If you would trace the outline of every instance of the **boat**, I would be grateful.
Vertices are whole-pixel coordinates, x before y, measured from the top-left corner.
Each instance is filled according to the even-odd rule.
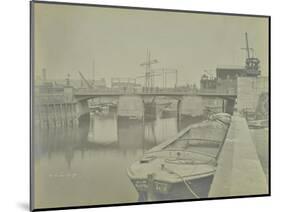
[[[268,120],[266,119],[262,120],[248,120],[248,125],[249,129],[257,129],[268,128]]]
[[[145,153],[142,158],[131,165],[127,170],[128,176],[137,191],[139,195],[138,202],[148,201],[174,200],[176,199],[189,199],[204,198],[208,197],[208,193],[216,170],[218,157],[226,136],[231,120],[231,115],[224,113],[210,115],[208,119],[196,124],[191,125],[183,130],[174,137],[154,147]]]
[[[173,108],[169,106],[162,109],[161,117],[164,118],[176,117],[177,116],[177,112],[176,109]]]
[[[117,109],[118,120],[122,120],[129,121],[127,120],[143,121],[144,115],[144,104],[141,98],[136,96],[120,96],[119,99]]]

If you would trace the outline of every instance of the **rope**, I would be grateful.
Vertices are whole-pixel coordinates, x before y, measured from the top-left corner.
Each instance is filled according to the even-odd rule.
[[[190,191],[195,198],[199,199],[200,198],[199,194],[198,196],[194,190],[193,192],[193,190],[188,183],[184,178],[184,177],[177,173],[169,169],[168,170],[165,166],[165,170],[169,173],[174,174],[181,178],[183,181],[188,190]]]

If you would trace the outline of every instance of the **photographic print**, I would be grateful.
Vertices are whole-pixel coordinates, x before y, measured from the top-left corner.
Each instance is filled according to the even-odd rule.
[[[32,1],[31,6],[31,186],[31,210],[90,207],[200,200],[224,198],[266,196],[270,195],[270,31],[270,17],[259,15],[246,15],[160,9],[138,8]]]

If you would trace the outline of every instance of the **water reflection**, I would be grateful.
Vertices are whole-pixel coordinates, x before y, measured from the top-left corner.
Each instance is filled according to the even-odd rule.
[[[157,116],[157,120],[144,122],[132,120],[126,121],[118,119],[115,112],[109,112],[105,114],[92,113],[84,117],[80,121],[80,127],[76,129],[35,130],[35,180],[36,196],[35,201],[36,207],[50,207],[76,205],[85,205],[137,202],[138,195],[128,178],[126,170],[132,163],[140,158],[145,151],[162,142],[169,137],[176,135],[179,130],[176,117],[172,117],[164,119]],[[187,120],[180,124],[184,127],[191,122]]]
[[[110,113],[106,115],[100,115],[96,114],[92,111],[90,114],[90,122],[88,136],[88,141],[91,142],[99,144],[104,144],[104,145],[108,144],[117,143],[118,142],[117,133],[117,127],[116,114],[114,113]]]

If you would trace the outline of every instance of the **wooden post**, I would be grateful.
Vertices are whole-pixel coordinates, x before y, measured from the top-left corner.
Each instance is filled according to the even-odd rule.
[[[180,98],[177,103],[177,117],[178,129],[180,129],[181,117],[181,105],[182,101]]]
[[[95,141],[94,138],[94,132],[95,134],[94,129],[95,116],[94,112],[90,112],[90,123],[89,127],[88,140],[93,142]]]
[[[153,174],[148,174],[147,177],[147,183],[148,187],[147,192],[147,201],[155,201],[157,200],[155,195],[154,182],[154,174],[152,173]]]

